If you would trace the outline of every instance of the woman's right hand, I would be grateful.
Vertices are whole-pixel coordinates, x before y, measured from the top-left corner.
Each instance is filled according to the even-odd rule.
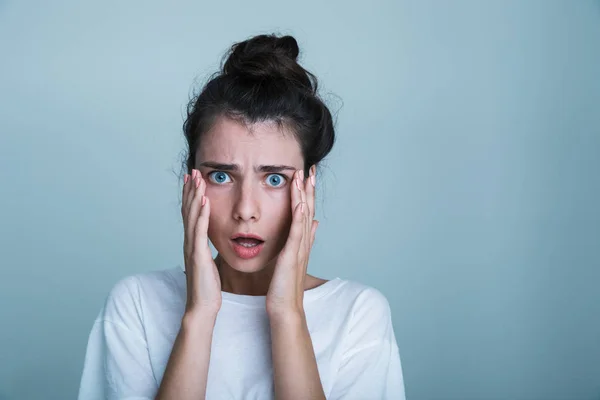
[[[182,213],[184,225],[184,251],[185,271],[187,283],[187,296],[186,313],[194,314],[198,312],[218,313],[222,303],[220,277],[208,243],[208,228],[210,212],[210,201],[205,195],[206,183],[198,170],[193,169],[191,176],[186,173],[183,191],[182,208]]]

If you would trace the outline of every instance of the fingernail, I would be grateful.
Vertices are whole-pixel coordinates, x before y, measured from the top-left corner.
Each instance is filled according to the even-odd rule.
[[[303,183],[304,179],[304,171],[302,170],[300,171],[299,172],[300,179]]]
[[[316,185],[316,180],[315,175],[311,175],[310,180],[311,180],[311,184],[313,185],[314,188]]]
[[[196,171],[194,168],[192,171],[192,179],[195,179],[196,177]]]
[[[189,175],[187,174],[185,174],[184,177],[184,184],[188,184],[187,183],[189,179]]]
[[[197,189],[200,185],[200,178],[198,177],[196,177],[196,187]]]
[[[206,202],[206,196],[202,196],[202,206],[204,206]]]
[[[296,181],[296,185],[299,191],[300,189],[301,191],[301,186],[300,179],[297,178],[295,181]]]

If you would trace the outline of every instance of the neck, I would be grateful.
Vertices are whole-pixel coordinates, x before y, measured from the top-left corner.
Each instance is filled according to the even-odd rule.
[[[264,296],[267,294],[274,270],[274,265],[268,265],[255,272],[247,273],[236,270],[227,264],[218,254],[215,260],[220,277],[222,291],[237,294],[257,296]]]

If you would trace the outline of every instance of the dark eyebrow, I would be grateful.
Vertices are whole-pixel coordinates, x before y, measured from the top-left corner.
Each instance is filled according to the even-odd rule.
[[[200,163],[198,167],[202,166],[222,171],[232,171],[236,172],[241,170],[238,164],[227,164],[210,161],[206,161]],[[258,172],[277,173],[284,171],[296,171],[295,167],[284,165],[260,165],[254,169]]]
[[[274,173],[278,173],[284,171],[296,171],[296,168],[292,167],[293,166],[281,165],[259,165],[257,169],[258,172]]]

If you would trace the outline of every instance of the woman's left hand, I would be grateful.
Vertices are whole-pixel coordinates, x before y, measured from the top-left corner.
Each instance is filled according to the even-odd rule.
[[[311,166],[308,179],[304,179],[304,171],[296,171],[291,186],[292,221],[287,242],[277,258],[275,269],[266,298],[266,305],[268,314],[273,317],[294,313],[304,313],[303,302],[304,288],[308,262],[318,223],[314,218],[315,188],[315,174],[316,166]]]

